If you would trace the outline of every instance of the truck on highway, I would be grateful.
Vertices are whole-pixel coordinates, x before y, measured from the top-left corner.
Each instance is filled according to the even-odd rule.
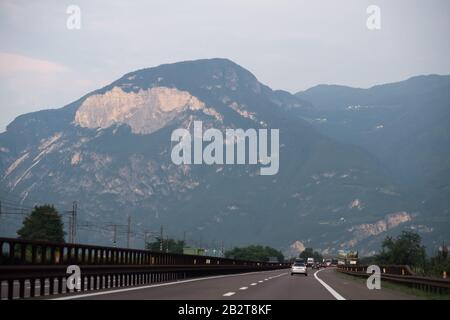
[[[308,258],[307,259],[307,267],[312,267],[314,264],[314,258],[310,257]]]

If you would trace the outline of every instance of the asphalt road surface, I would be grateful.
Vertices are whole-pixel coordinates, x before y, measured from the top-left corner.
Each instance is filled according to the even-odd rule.
[[[218,299],[247,300],[323,300],[382,299],[386,300],[415,299],[415,297],[387,289],[375,290],[368,290],[364,281],[358,281],[337,273],[333,268],[319,270],[309,270],[308,276],[300,275],[291,276],[289,269],[264,272],[260,272],[192,279],[173,282],[92,292],[50,297],[45,298],[62,299],[96,299],[109,300],[120,299],[143,300],[147,299],[152,300],[214,300]]]

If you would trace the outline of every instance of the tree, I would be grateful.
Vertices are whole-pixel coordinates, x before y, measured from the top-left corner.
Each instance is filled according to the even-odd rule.
[[[450,270],[450,260],[448,256],[448,250],[447,246],[443,244],[436,256],[431,258],[429,262],[428,269],[428,273],[434,276],[438,276],[439,277],[443,276],[444,271],[448,274]]]
[[[49,205],[35,206],[32,213],[25,218],[22,226],[17,232],[20,239],[50,241],[63,243],[65,234],[64,227],[61,216],[53,206]]]
[[[224,255],[228,258],[232,258],[241,260],[264,261],[268,261],[272,258],[276,258],[279,262],[283,262],[284,258],[283,254],[279,251],[273,248],[267,246],[255,245],[251,245],[246,247],[236,247],[231,250],[226,251]]]
[[[425,248],[421,244],[421,236],[412,231],[403,231],[397,238],[390,237],[386,237],[382,244],[382,252],[375,258],[379,264],[392,264],[416,266],[424,266],[426,258]]]
[[[182,254],[185,243],[184,241],[172,239],[165,239],[167,240],[163,240],[162,246],[163,248],[163,252],[177,253]],[[160,251],[161,245],[161,243],[160,238],[156,238],[155,242],[150,242],[146,244],[146,249],[153,251]]]
[[[305,250],[300,253],[299,257],[305,260],[306,262],[307,258],[314,258],[314,261],[322,261],[323,259],[322,255],[318,252],[313,250],[313,248],[305,248]]]

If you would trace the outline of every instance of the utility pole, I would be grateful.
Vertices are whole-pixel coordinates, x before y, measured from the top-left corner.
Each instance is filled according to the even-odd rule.
[[[117,245],[117,226],[115,223],[113,226],[113,246],[116,247]]]
[[[161,226],[160,229],[160,252],[164,251],[163,250],[163,226]]]
[[[131,227],[131,216],[128,216],[127,233],[127,248],[130,248],[130,243]]]
[[[117,247],[117,228],[120,227],[125,227],[128,225],[123,225],[111,223],[112,224],[108,224],[107,227],[112,227],[112,238],[113,246],[116,247]]]
[[[144,250],[147,249],[148,237],[148,236],[150,233],[151,232],[145,231],[144,232]]]
[[[72,215],[72,242],[74,243],[76,242],[77,224],[77,202],[75,201],[73,202]]]
[[[77,202],[75,201],[74,200],[72,210],[68,211],[66,211],[64,212],[70,214],[69,217],[69,223],[68,242],[71,243],[75,243],[76,234],[77,224]]]
[[[222,239],[221,246],[221,256],[224,257],[224,242]]]
[[[73,242],[72,239],[72,228],[73,230],[72,223],[72,216],[67,217],[69,218],[69,226],[68,239],[68,243],[72,243]]]

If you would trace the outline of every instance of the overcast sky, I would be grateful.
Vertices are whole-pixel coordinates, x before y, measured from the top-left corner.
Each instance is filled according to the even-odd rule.
[[[83,1],[79,0],[61,1],[0,0],[0,132],[18,115],[39,109],[60,107],[91,91],[109,83],[126,73],[136,69],[184,60],[218,57],[229,58],[254,73],[260,81],[273,88],[296,92],[321,83],[331,83],[362,87],[402,80],[414,75],[435,73],[450,74],[450,1],[446,0],[311,0],[307,1],[291,0],[209,0]],[[66,27],[67,7],[73,3],[81,8],[81,30],[70,30]],[[381,8],[381,30],[369,30],[366,25],[367,16],[366,9],[373,3]]]

